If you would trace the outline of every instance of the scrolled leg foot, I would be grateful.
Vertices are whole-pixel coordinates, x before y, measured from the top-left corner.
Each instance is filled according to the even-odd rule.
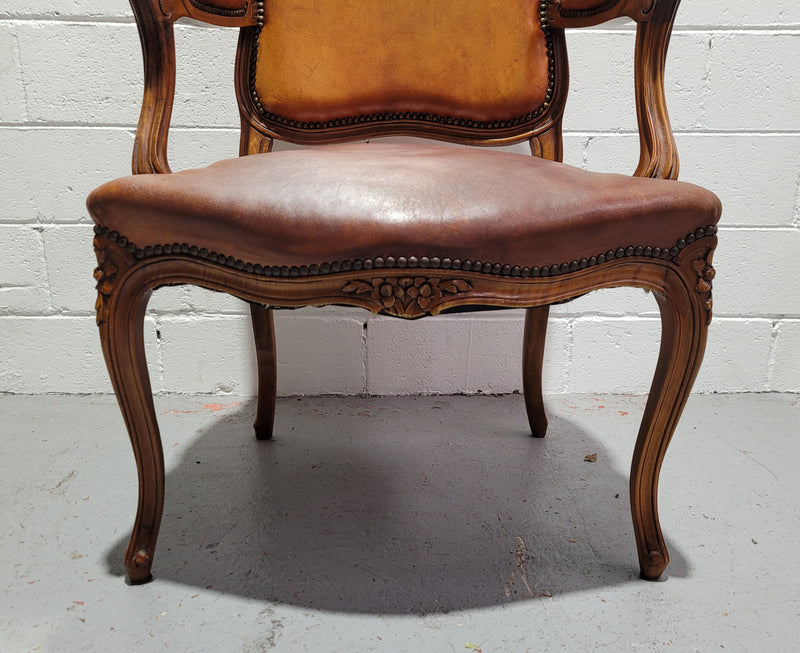
[[[146,584],[152,580],[151,568],[152,564],[152,557],[145,549],[141,549],[129,557],[126,554],[125,565],[129,584],[134,585]]]
[[[642,566],[640,572],[640,579],[651,581],[657,581],[661,580],[664,572],[669,562],[669,558],[665,549],[663,553],[656,551],[650,551],[647,556],[647,564]]]

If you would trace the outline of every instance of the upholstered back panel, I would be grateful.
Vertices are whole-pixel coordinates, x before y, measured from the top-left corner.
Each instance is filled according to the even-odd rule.
[[[396,128],[401,122],[446,125],[478,131],[525,132],[547,110],[554,93],[553,40],[541,21],[544,4],[539,0],[369,0],[265,0],[249,55],[248,97],[252,99],[254,112],[269,126],[279,131],[330,130],[342,126],[390,123]]]

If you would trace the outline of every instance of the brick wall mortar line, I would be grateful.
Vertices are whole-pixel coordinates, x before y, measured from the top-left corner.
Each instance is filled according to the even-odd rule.
[[[561,394],[565,393],[571,386],[571,372],[574,363],[575,341],[574,327],[577,318],[571,318],[566,321],[567,331],[567,342],[566,363],[561,382],[560,389]],[[554,319],[551,317],[549,323]],[[544,347],[547,347],[546,342]]]
[[[65,14],[57,15],[36,13],[5,12],[0,15],[0,23],[28,23],[32,22],[60,24],[135,25],[132,13],[117,16],[99,15]],[[741,34],[759,33],[776,34],[794,33],[800,31],[800,23],[771,23],[743,25],[739,24],[725,25],[705,23],[683,24],[678,23],[672,34],[690,34],[700,32],[711,32]],[[635,33],[635,26],[632,21],[624,26],[613,28],[588,28],[581,30],[582,33],[595,34],[605,34],[626,35]],[[199,26],[180,22],[177,26],[183,29],[194,27],[205,29],[223,30],[228,28],[210,25]]]
[[[550,320],[553,324],[578,322],[589,323],[660,322],[660,316],[636,316],[618,315],[614,316],[592,315],[576,315],[574,316],[553,316]],[[215,319],[219,317],[240,317],[247,320],[247,315],[243,313],[208,313],[200,315],[191,315],[182,313],[170,314],[156,314],[148,311],[146,316],[152,319],[159,319],[162,326],[168,322],[177,323],[196,323],[206,319]],[[742,322],[763,322],[773,324],[800,323],[800,314],[786,314],[779,317],[768,315],[754,316],[728,315],[714,315],[712,326],[716,321],[729,323]],[[0,320],[59,320],[92,319],[96,316],[94,312],[55,312],[51,314],[34,313],[28,314],[6,314],[0,315]],[[356,321],[351,317],[330,316],[313,318],[307,318],[334,322],[343,320]],[[366,318],[375,318],[370,313]]]
[[[110,17],[106,16],[100,17],[74,15],[54,16],[43,14],[32,14],[28,15],[22,14],[0,14],[0,25],[5,23],[13,25],[20,24],[37,23],[95,25],[125,25],[125,24],[136,25],[132,12],[129,16]]]
[[[368,362],[368,349],[367,345],[368,341],[368,330],[369,320],[366,316],[362,323],[361,340],[360,344],[361,350],[361,393],[364,397],[368,391],[368,371],[369,367]]]
[[[29,122],[30,116],[27,84],[25,77],[21,50],[19,42],[19,37],[17,33],[13,33],[14,41],[14,45],[16,49],[16,54],[19,65],[19,70],[20,82],[23,92],[23,103],[25,120]]]
[[[46,286],[48,307],[50,313],[55,313],[53,302],[53,291],[50,279],[48,262],[44,236],[45,225],[41,223],[32,228],[37,234],[37,238],[40,251],[40,256],[43,263],[42,267],[44,279],[44,285]]]
[[[698,130],[706,133],[707,115],[707,100],[712,92],[712,53],[714,36],[709,34],[708,41],[708,46],[705,50],[705,57],[704,70],[702,78],[701,93],[698,110],[698,124],[694,133]]]
[[[772,389],[772,385],[775,367],[777,362],[777,355],[778,343],[781,333],[780,326],[783,320],[773,320],[772,326],[770,346],[767,361],[767,367],[765,385],[764,389],[768,391]]]
[[[77,131],[97,131],[110,130],[130,133],[133,138],[136,126],[128,123],[116,123],[40,122],[36,121],[20,122],[7,122],[0,122],[0,130],[6,129],[20,131],[72,130]],[[685,129],[677,128],[672,131],[676,136],[704,138],[745,136],[750,137],[800,137],[800,128],[795,130],[787,129],[772,130],[764,129],[733,129],[729,130],[715,129]],[[238,133],[239,127],[226,125],[173,124],[170,130],[171,134],[177,133],[210,132],[227,134]],[[637,130],[619,130],[610,128],[602,130],[564,130],[563,136],[573,138],[592,138],[605,136],[624,137],[638,137]]]

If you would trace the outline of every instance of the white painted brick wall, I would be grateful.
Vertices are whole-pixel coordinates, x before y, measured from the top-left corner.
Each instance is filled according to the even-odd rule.
[[[0,392],[110,392],[94,323],[92,231],[84,205],[85,194],[101,182],[127,173],[141,93],[141,63],[136,28],[126,0],[0,0],[0,310]],[[794,0],[772,2],[683,0],[670,52],[667,80],[672,118],[682,158],[682,177],[717,191],[725,206],[716,260],[715,311],[705,362],[695,386],[699,392],[800,391],[800,3]],[[285,394],[326,393],[510,392],[519,390],[523,311],[441,317],[408,323],[352,309],[328,308],[281,312],[277,318],[280,391]],[[659,322],[654,298],[637,289],[601,291],[553,309],[545,365],[547,392],[646,392],[658,350]],[[254,393],[253,349],[246,304],[221,294],[188,287],[161,289],[153,295],[146,324],[146,341],[154,391]],[[632,171],[639,155],[631,84],[633,29],[615,22],[607,27],[569,32],[573,82],[565,123],[566,162],[594,170]],[[177,28],[178,80],[170,154],[175,169],[203,165],[238,152],[238,125],[232,79],[236,30],[186,26]]]

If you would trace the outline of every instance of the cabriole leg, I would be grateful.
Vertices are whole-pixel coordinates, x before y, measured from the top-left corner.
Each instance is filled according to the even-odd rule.
[[[649,580],[658,580],[667,566],[669,557],[658,519],[657,492],[660,469],[668,446],[689,395],[703,357],[711,314],[711,280],[714,274],[711,259],[716,239],[702,239],[682,252],[679,273],[669,271],[663,291],[654,292],[660,308],[662,325],[661,349],[654,378],[642,421],[632,460],[630,487],[631,508],[642,577]]]
[[[130,582],[134,584],[146,582],[151,579],[150,571],[163,510],[165,477],[163,455],[145,355],[143,327],[145,311],[151,290],[132,283],[120,282],[131,261],[120,248],[97,236],[95,246],[99,265],[94,274],[98,282],[97,319],[103,351],[113,386],[130,438],[138,470],[139,488],[138,508],[134,527],[124,560]]]

